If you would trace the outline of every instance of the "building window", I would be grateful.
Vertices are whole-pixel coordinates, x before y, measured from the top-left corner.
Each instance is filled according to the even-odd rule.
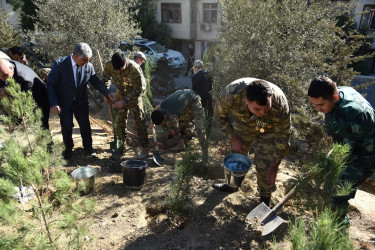
[[[375,30],[375,5],[365,5],[363,11],[360,24],[360,28],[363,29]]]
[[[203,3],[203,21],[209,23],[216,23],[217,21],[217,10],[218,4],[216,3]]]
[[[181,23],[181,4],[179,3],[161,3],[161,8],[162,22],[165,23]]]

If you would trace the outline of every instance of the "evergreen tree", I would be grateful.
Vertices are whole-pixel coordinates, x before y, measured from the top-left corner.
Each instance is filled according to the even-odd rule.
[[[1,164],[0,175],[0,220],[3,228],[0,238],[0,249],[82,249],[83,245],[90,242],[83,240],[88,232],[88,224],[80,219],[94,213],[95,203],[88,199],[78,201],[79,195],[67,173],[57,167],[63,163],[57,154],[48,153],[47,145],[52,141],[48,131],[41,127],[41,113],[32,97],[32,93],[21,91],[20,86],[11,79],[7,88],[8,97],[1,100],[1,104],[5,114],[0,115],[0,138],[5,141],[0,150],[0,160]],[[16,201],[17,196],[20,203]]]
[[[14,29],[11,25],[7,20],[7,15],[4,10],[0,10],[0,48],[7,48],[15,46],[20,46],[22,41],[21,36],[18,30]]]
[[[31,0],[8,0],[9,4],[13,5],[13,10],[15,11],[19,10],[20,12],[20,20],[21,28],[24,30],[34,30],[34,24],[37,17],[37,8],[35,4],[35,1]]]

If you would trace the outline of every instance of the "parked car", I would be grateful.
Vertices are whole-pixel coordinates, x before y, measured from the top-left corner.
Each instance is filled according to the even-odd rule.
[[[125,52],[128,51],[135,51],[139,50],[143,52],[148,58],[152,58],[157,63],[164,59],[170,67],[175,68],[183,68],[185,65],[185,60],[184,56],[180,52],[166,48],[162,45],[154,41],[149,40],[144,38],[135,39],[131,42],[120,42],[116,47],[116,49],[119,49]]]

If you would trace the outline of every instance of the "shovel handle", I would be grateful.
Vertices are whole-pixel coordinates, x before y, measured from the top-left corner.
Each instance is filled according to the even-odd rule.
[[[109,111],[110,119],[113,125],[113,121],[112,108],[112,104],[110,103],[108,103],[108,107]]]
[[[288,193],[277,205],[273,207],[269,213],[265,215],[263,219],[260,221],[265,222],[273,216],[277,211],[281,209],[281,208],[288,200],[292,198],[295,193],[295,191],[299,183],[292,189],[292,190],[288,192]]]
[[[158,146],[156,144],[157,140],[156,139],[156,135],[155,126],[152,126],[153,139],[155,144],[155,150],[158,151]]]

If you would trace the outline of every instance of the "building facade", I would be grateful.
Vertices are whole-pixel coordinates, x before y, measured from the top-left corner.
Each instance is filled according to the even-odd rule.
[[[373,42],[370,49],[370,52],[375,52],[375,0],[359,0],[356,4],[355,12],[356,14],[356,19],[357,27],[361,29],[365,29],[369,31],[369,33],[373,38]],[[369,70],[371,73],[375,73],[375,56],[373,56],[369,63]]]
[[[157,0],[157,11],[156,18],[158,22],[167,23],[172,29],[172,35],[175,40],[175,49],[180,50],[186,57],[187,53],[187,44],[190,43],[195,47],[195,59],[201,59],[203,55],[205,48],[212,46],[217,40],[217,31],[218,25],[221,20],[220,10],[220,6],[217,0]]]

